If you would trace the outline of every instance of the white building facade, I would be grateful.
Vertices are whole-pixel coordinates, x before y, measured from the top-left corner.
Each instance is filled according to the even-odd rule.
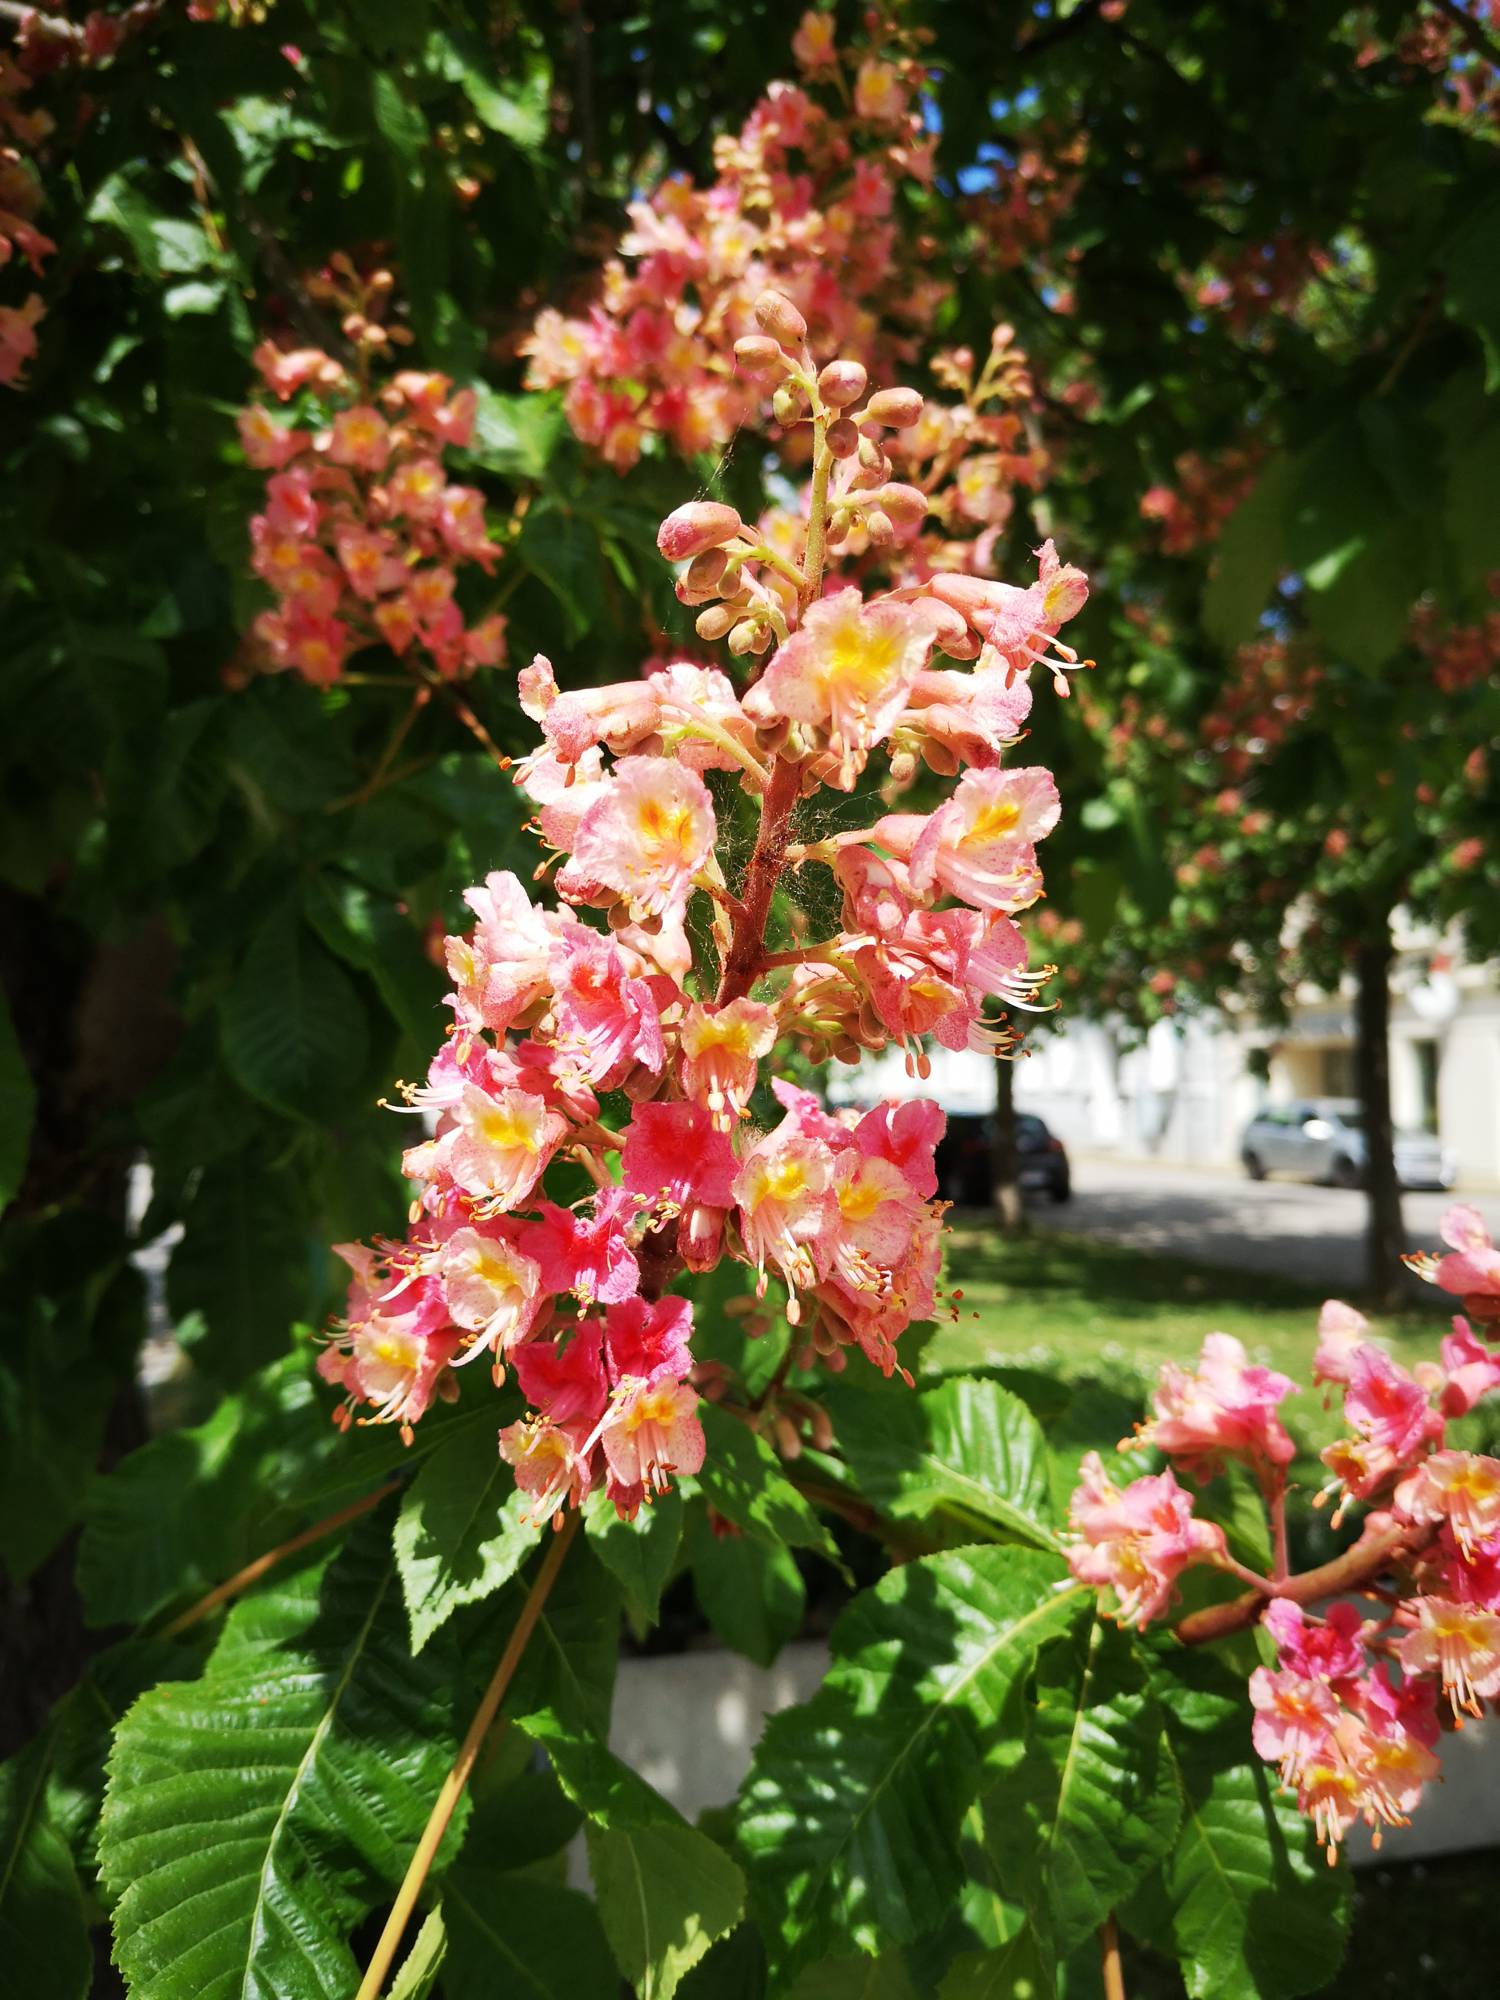
[[[1105,1022],[1063,1021],[1036,1030],[1015,1074],[1015,1105],[1042,1116],[1073,1152],[1112,1153],[1182,1165],[1236,1165],[1243,1128],[1262,1106],[1300,1098],[1356,1096],[1353,986],[1336,996],[1302,992],[1285,1027],[1275,1028],[1229,1014],[1160,1022],[1141,1039]],[[1419,932],[1399,932],[1392,986],[1390,1065],[1394,1121],[1399,1128],[1434,1131],[1455,1156],[1460,1188],[1500,1185],[1500,965],[1471,965]],[[994,1104],[993,1065],[988,1057],[932,1050],[933,1076],[925,1085],[907,1079],[901,1058],[888,1053],[853,1072],[831,1065],[828,1084],[833,1100],[866,1104],[886,1095],[931,1094],[951,1113],[988,1111]]]

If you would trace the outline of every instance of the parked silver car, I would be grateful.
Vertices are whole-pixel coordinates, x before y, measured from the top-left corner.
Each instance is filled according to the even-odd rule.
[[[1265,1109],[1246,1126],[1241,1145],[1242,1162],[1251,1179],[1261,1180],[1271,1171],[1285,1171],[1304,1179],[1350,1187],[1361,1185],[1365,1177],[1366,1153],[1363,1112],[1357,1100],[1315,1099]],[[1456,1169],[1452,1154],[1435,1135],[1398,1129],[1393,1137],[1397,1179],[1406,1187],[1447,1189],[1453,1185]]]

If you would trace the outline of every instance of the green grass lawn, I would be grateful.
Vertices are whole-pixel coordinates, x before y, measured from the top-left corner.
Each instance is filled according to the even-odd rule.
[[[1217,1331],[1238,1337],[1251,1357],[1305,1383],[1309,1379],[1322,1293],[1273,1277],[1225,1270],[1046,1231],[1007,1240],[974,1216],[957,1218],[949,1240],[946,1278],[953,1316],[941,1320],[923,1355],[924,1368],[955,1372],[1002,1362],[1075,1377],[1097,1376],[1143,1397],[1162,1361],[1192,1362],[1206,1334]],[[1447,1320],[1435,1293],[1433,1310],[1371,1321],[1375,1335],[1402,1363],[1435,1357]],[[1322,1394],[1307,1389],[1287,1401],[1283,1411],[1298,1440],[1314,1450],[1336,1433],[1336,1416],[1323,1410]]]

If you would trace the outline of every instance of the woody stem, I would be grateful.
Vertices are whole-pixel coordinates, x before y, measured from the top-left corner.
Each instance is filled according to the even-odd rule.
[[[763,797],[761,820],[754,849],[746,873],[741,901],[743,906],[724,965],[716,1003],[721,1006],[747,994],[762,967],[762,946],[773,893],[783,868],[791,820],[800,792],[801,766],[778,758]]]
[[[438,1849],[546,1601],[582,1516],[572,1511],[551,1542],[505,1648],[437,1798],[357,1992],[356,2000],[378,1999]]]
[[[1098,1929],[1101,1955],[1101,1980],[1105,2000],[1126,2000],[1118,1927],[1112,1912]]]
[[[179,1635],[256,1582],[279,1562],[307,1547],[372,1510],[401,1484],[398,1479],[391,1479],[371,1493],[333,1513],[250,1562],[163,1627],[158,1636],[165,1639]]]
[[[1302,1605],[1357,1590],[1377,1578],[1398,1557],[1419,1552],[1432,1538],[1433,1530],[1409,1524],[1396,1525],[1364,1538],[1345,1553],[1320,1567],[1285,1578],[1273,1586],[1269,1595]],[[1175,1626],[1175,1636],[1186,1645],[1209,1643],[1254,1625],[1267,1605],[1268,1593],[1262,1587],[1226,1603],[1189,1614]]]

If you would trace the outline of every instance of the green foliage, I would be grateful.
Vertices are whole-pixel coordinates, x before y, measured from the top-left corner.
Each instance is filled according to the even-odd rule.
[[[45,1737],[35,1739],[23,1755],[0,1767],[0,1945],[9,1978],[23,1991],[54,1993],[62,2000],[84,2000],[92,1979],[92,1956],[81,1890],[70,1852],[51,1815],[46,1787],[49,1743]]]
[[[1027,1549],[993,1548],[951,1552],[906,1564],[850,1605],[834,1630],[832,1671],[813,1701],[769,1721],[743,1793],[738,1822],[739,1843],[753,1867],[752,1892],[772,1950],[772,1964],[784,1978],[821,1955],[856,1948],[875,1955],[885,1942],[907,1943],[942,1922],[965,1876],[958,1844],[963,1817],[1006,1749],[1006,1702],[1043,1641],[1065,1629],[1084,1608],[1080,1591],[1054,1589],[1065,1573],[1057,1559]]]
[[[412,1650],[416,1654],[462,1605],[481,1601],[503,1586],[536,1547],[541,1530],[523,1520],[530,1501],[515,1485],[511,1470],[499,1456],[495,1424],[483,1421],[455,1426],[453,1435],[432,1453],[403,1498],[394,1538],[396,1561],[410,1624]]]
[[[347,1993],[358,1980],[347,1933],[398,1881],[455,1747],[450,1664],[433,1648],[418,1663],[409,1653],[387,1519],[378,1516],[325,1571],[307,1570],[243,1604],[231,1616],[200,1680],[159,1686],[137,1701],[116,1733],[100,1835],[100,1875],[113,1896],[116,1955],[134,1993],[153,2000],[200,1995],[224,1981],[251,1993]]]

